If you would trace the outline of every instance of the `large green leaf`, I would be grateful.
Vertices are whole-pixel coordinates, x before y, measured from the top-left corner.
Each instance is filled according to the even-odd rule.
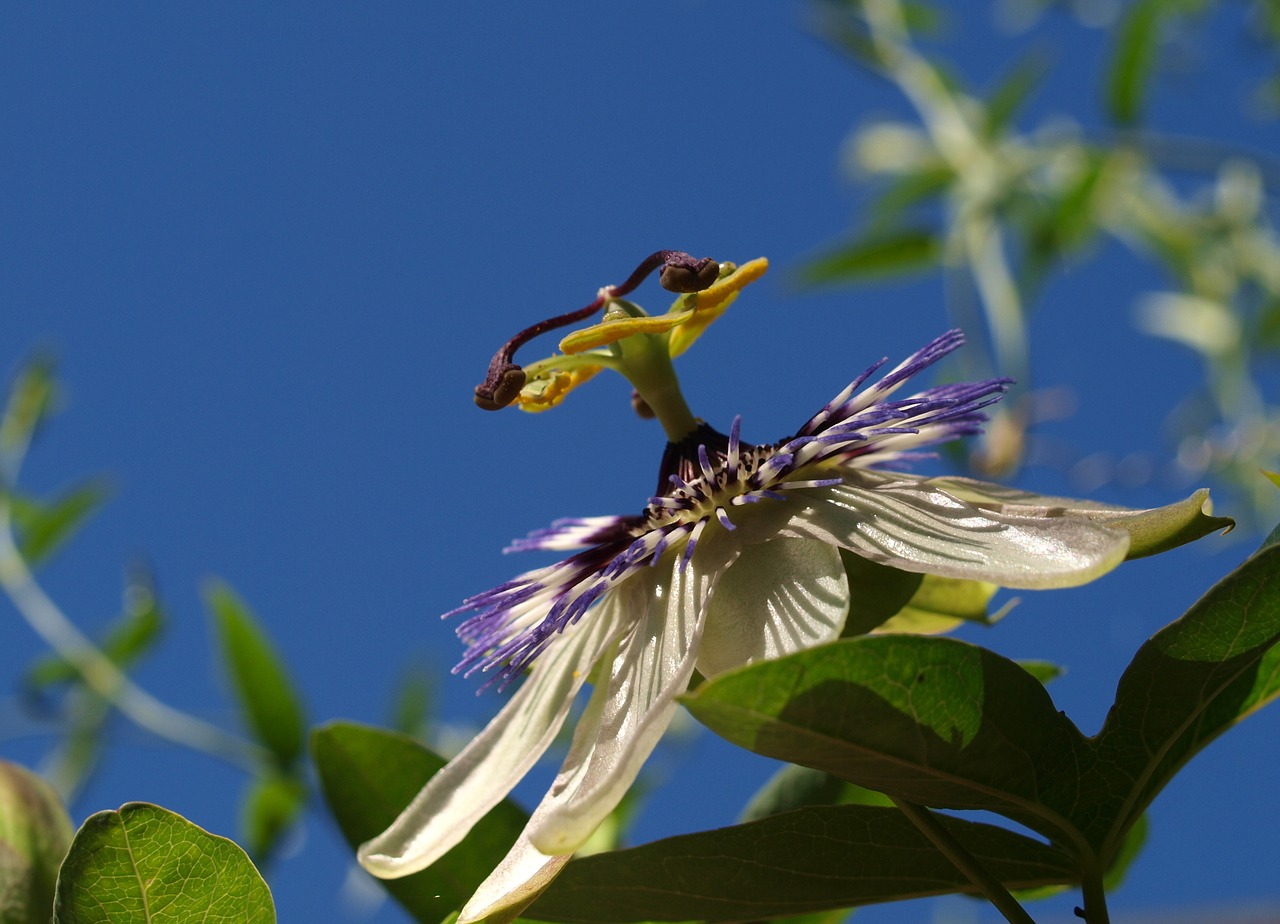
[[[615,924],[638,921],[744,921],[971,890],[971,884],[897,809],[862,805],[809,807],[722,829],[670,838],[635,848],[577,859],[569,863],[551,886],[522,917],[574,924]],[[1038,841],[1001,828],[942,816],[941,823],[964,847],[1005,883],[1024,888],[1075,881],[1073,862],[1063,853]]]
[[[1120,680],[1114,705],[1100,734],[1090,743],[1097,756],[1088,784],[1098,806],[1092,814],[1080,813],[1081,827],[1104,855],[1145,810],[1154,797],[1193,755],[1238,721],[1280,694],[1280,546],[1270,545],[1261,550],[1215,586],[1181,618],[1160,631],[1140,649]]]
[[[1151,801],[1187,760],[1230,726],[1280,694],[1280,545],[1267,545],[1207,593],[1186,615],[1162,630],[1141,648],[1120,681],[1115,704],[1099,736],[1086,740],[1054,706],[1040,683],[1025,668],[980,648],[939,638],[877,636],[849,639],[720,676],[685,698],[692,713],[726,738],[752,750],[814,768],[906,800],[939,807],[991,809],[1041,832],[1099,872],[1123,860],[1141,838],[1130,833]]]
[[[58,877],[54,924],[101,924],[105,921],[185,924],[194,920],[214,924],[267,924],[276,920],[270,892],[244,852],[230,840],[214,836],[176,814],[151,804],[128,803],[118,811],[100,812],[88,818],[77,833]]]
[[[326,802],[352,849],[383,831],[446,761],[403,734],[338,721],[316,729],[312,735],[312,753]],[[459,909],[506,854],[527,821],[525,813],[509,801],[502,802],[478,823],[467,837],[430,868],[405,878],[385,881],[384,886],[418,921],[435,924]]]
[[[994,810],[1062,842],[1071,842],[1073,833],[1064,822],[1065,809],[1079,801],[1078,779],[1062,769],[1078,765],[1085,742],[1082,734],[1056,708],[1042,684],[1017,663],[972,645],[943,638],[886,635],[848,639],[722,675],[685,697],[685,705],[701,721],[732,742],[762,754],[824,770],[849,781],[909,801],[939,807]]]
[[[205,601],[213,618],[230,678],[246,724],[260,743],[265,746],[282,769],[291,769],[305,748],[305,722],[300,701],[279,657],[253,614],[241,599],[222,581],[212,580],[204,588]]]

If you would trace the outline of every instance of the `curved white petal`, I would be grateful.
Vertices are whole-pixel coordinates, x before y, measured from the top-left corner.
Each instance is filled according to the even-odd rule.
[[[564,721],[572,701],[592,667],[624,628],[626,614],[607,598],[537,659],[521,686],[487,727],[453,760],[437,772],[387,830],[359,847],[358,860],[370,873],[383,878],[398,878],[426,868],[462,840],[480,818],[503,799],[546,750]]]
[[[698,671],[709,677],[755,661],[772,659],[837,638],[848,614],[849,590],[846,574],[837,549],[825,543],[806,539],[780,539],[746,547],[721,580],[712,598],[697,662]]]
[[[546,854],[569,854],[583,844],[623,796],[672,719],[677,697],[686,690],[695,664],[709,597],[720,577],[739,554],[738,544],[717,531],[700,541],[692,558],[681,569],[679,551],[668,552],[670,561],[636,575],[618,590],[644,616],[623,640],[607,681],[601,678],[563,768],[526,829],[534,847]]]
[[[995,583],[1005,587],[1031,589],[1074,586],[1095,579],[1123,561],[1130,542],[1127,533],[1080,518],[1009,516],[976,507],[925,481],[866,472],[845,477],[847,483],[833,487],[789,492],[789,500],[806,506],[793,514],[782,534],[832,542],[870,559],[899,569]]]
[[[456,924],[470,924],[509,909],[516,913],[540,894],[554,879],[561,869],[571,858],[571,854],[548,856],[537,850],[528,839],[527,834],[522,832],[508,854],[478,888],[460,912]]]

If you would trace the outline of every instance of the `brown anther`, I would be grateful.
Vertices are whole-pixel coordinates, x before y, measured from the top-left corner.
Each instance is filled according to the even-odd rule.
[[[526,382],[526,374],[520,366],[511,364],[502,368],[496,376],[492,375],[483,383],[476,386],[474,399],[477,406],[485,410],[494,411],[502,409],[515,401]]]
[[[691,293],[705,290],[717,281],[720,268],[717,262],[708,257],[690,263],[670,261],[664,266],[660,274],[659,281],[661,286],[669,291],[677,293]]]

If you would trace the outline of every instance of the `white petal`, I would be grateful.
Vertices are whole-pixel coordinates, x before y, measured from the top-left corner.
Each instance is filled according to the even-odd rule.
[[[870,559],[901,569],[996,583],[1004,587],[1033,589],[1074,586],[1099,577],[1123,561],[1130,542],[1127,533],[1080,518],[1009,516],[975,507],[925,481],[892,477],[866,471],[858,475],[845,474],[846,484],[822,489],[788,492],[792,502],[810,504],[794,513],[783,534],[829,541]]]
[[[669,553],[667,561],[638,575],[623,585],[643,618],[623,640],[607,682],[602,677],[575,735],[574,744],[558,778],[526,828],[533,846],[547,854],[567,854],[581,846],[622,798],[667,727],[676,708],[676,697],[685,691],[694,668],[708,600],[718,580],[739,552],[737,543],[709,530],[684,569],[679,566],[680,551]]]
[[[755,661],[772,659],[837,638],[848,614],[849,590],[846,575],[837,548],[822,542],[800,539],[779,539],[746,548],[724,576],[712,597],[697,664],[698,670],[708,677]]]
[[[477,889],[460,913],[456,924],[468,924],[486,919],[507,909],[512,914],[517,914],[550,884],[561,869],[571,858],[571,854],[549,856],[541,853],[530,842],[524,832],[503,860]]]
[[[625,624],[617,603],[608,597],[536,660],[526,680],[499,713],[461,753],[434,776],[386,831],[359,847],[359,863],[376,876],[394,879],[426,868],[463,839],[477,821],[503,799],[546,750],[565,719],[571,703],[597,659],[616,638]]]

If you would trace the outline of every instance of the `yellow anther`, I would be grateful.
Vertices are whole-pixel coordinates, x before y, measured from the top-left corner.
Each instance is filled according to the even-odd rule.
[[[609,344],[635,334],[652,334],[665,332],[677,327],[694,316],[694,309],[652,317],[624,317],[608,320],[577,331],[565,337],[560,343],[560,350],[566,354],[574,354]]]
[[[708,326],[727,310],[743,288],[763,276],[768,268],[767,258],[758,258],[742,265],[703,291],[683,296],[684,304],[693,309],[695,315],[672,332],[669,341],[669,353],[674,357],[682,354],[702,333]]]
[[[592,378],[601,371],[602,366],[581,366],[569,371],[555,370],[526,384],[514,403],[523,410],[536,413],[547,410],[561,403],[570,391]]]

